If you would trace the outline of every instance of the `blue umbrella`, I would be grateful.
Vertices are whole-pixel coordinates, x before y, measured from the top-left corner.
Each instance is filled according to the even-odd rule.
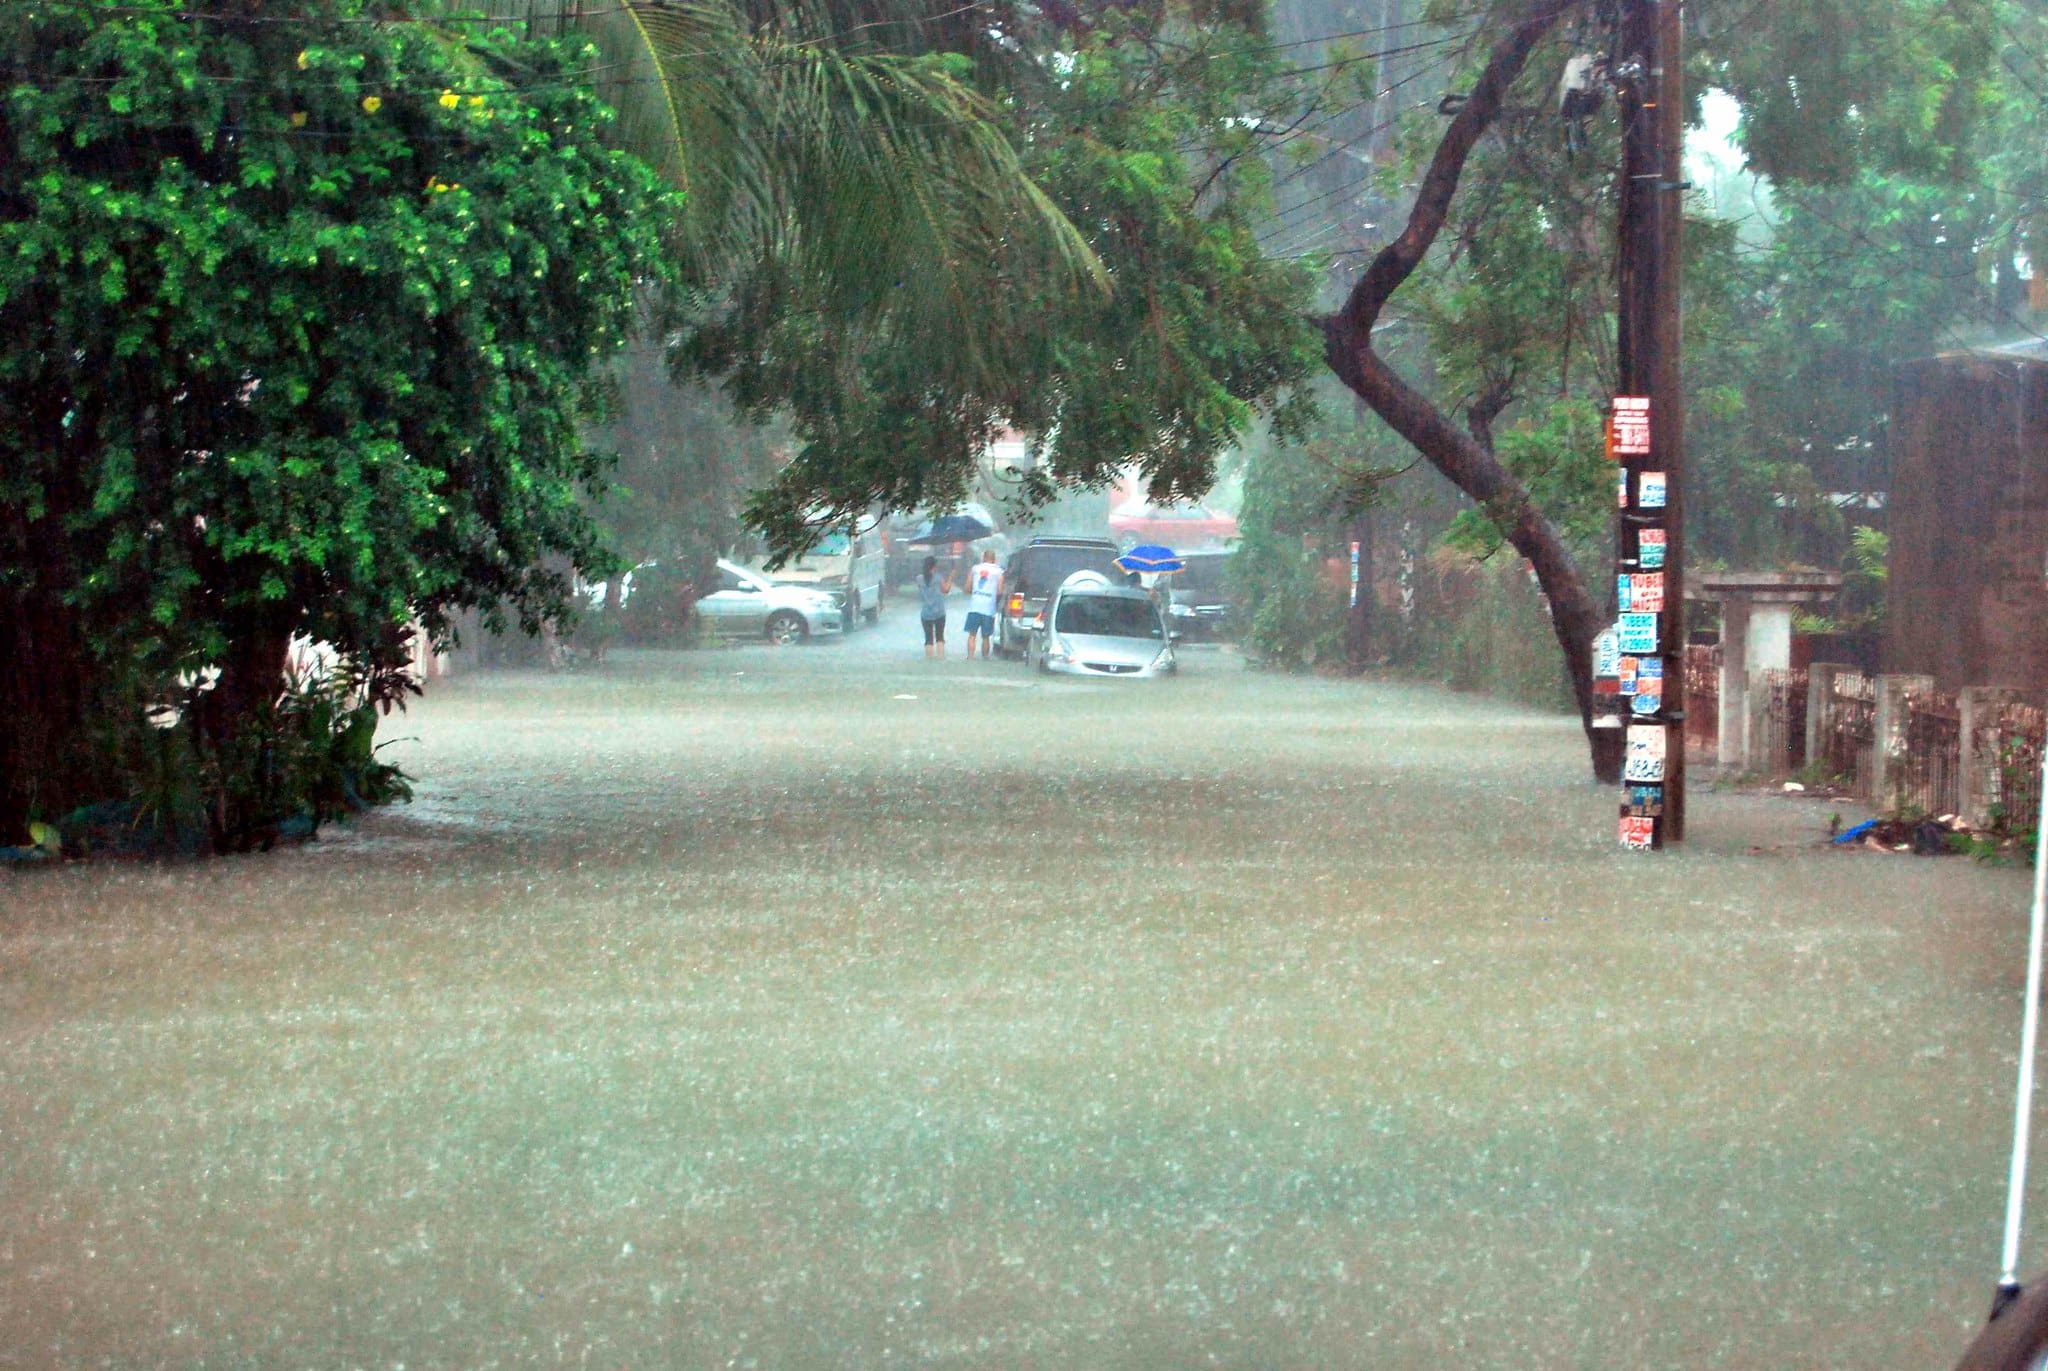
[[[972,515],[956,513],[937,518],[907,541],[906,545],[930,544],[973,541],[989,535],[995,531],[990,524]]]
[[[1185,563],[1172,549],[1157,545],[1139,545],[1128,550],[1116,559],[1116,565],[1123,570],[1138,572],[1175,572],[1184,569]]]

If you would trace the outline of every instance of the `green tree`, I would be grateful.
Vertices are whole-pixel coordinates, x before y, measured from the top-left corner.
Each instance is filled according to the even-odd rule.
[[[1406,222],[1352,283],[1341,306],[1324,320],[1327,361],[1336,375],[1471,500],[1500,537],[1529,561],[1543,587],[1566,668],[1590,726],[1590,643],[1608,619],[1603,576],[1588,577],[1568,526],[1581,503],[1544,491],[1530,468],[1569,477],[1571,465],[1554,442],[1533,441],[1517,453],[1495,446],[1493,432],[1527,398],[1498,383],[1526,378],[1533,360],[1552,378],[1576,316],[1568,297],[1542,302],[1544,276],[1520,265],[1489,282],[1483,259],[1453,273],[1482,291],[1453,316],[1479,326],[1483,344],[1472,348],[1441,332],[1438,341],[1454,389],[1403,372],[1379,346],[1396,293],[1433,275],[1424,268],[1441,241],[1469,252],[1475,222],[1488,245],[1529,260],[1534,226],[1566,237],[1566,256],[1590,257],[1592,248],[1574,246],[1588,200],[1581,177],[1507,178],[1486,174],[1489,166],[1512,162],[1517,130],[1550,105],[1567,50],[1599,42],[1612,5],[1499,0],[1470,17],[1433,4],[1427,17],[1467,34],[1474,55],[1447,123],[1419,136],[1410,153],[1419,172]],[[1854,170],[1954,174],[1985,110],[1981,92],[1989,61],[1990,6],[1926,1],[1885,6],[1820,3],[1794,6],[1700,5],[1689,12],[1705,42],[1694,67],[1745,101],[1745,149],[1780,184],[1838,184]],[[1533,355],[1521,330],[1532,317],[1545,319],[1555,343]],[[1493,193],[1518,185],[1530,203],[1521,213]],[[1589,727],[1597,771],[1619,768]],[[1574,442],[1582,470],[1593,458],[1590,444]],[[1536,418],[1523,431],[1537,439],[1549,421]]]
[[[621,346],[637,293],[669,272],[661,238],[675,205],[641,164],[600,141],[608,115],[591,93],[584,49],[467,26],[446,29],[354,0],[218,4],[202,14],[168,0],[0,7],[0,664],[0,837],[129,784],[95,734],[209,667],[220,679],[186,724],[221,757],[276,695],[288,638],[301,633],[332,643],[364,672],[392,667],[413,621],[438,638],[458,608],[533,625],[561,611],[568,568],[604,562],[581,498],[599,486],[601,465],[578,441],[594,397],[592,363]],[[216,806],[216,841],[247,824]]]
[[[1264,412],[1286,428],[1304,412],[1287,397],[1314,365],[1313,335],[1304,324],[1310,278],[1298,264],[1262,257],[1254,240],[1270,177],[1246,109],[1263,91],[1283,106],[1270,45],[1239,23],[1199,24],[1177,9],[1053,18],[1001,7],[959,24],[956,10],[837,8],[825,17],[767,6],[745,17],[750,42],[769,58],[770,88],[792,35],[813,34],[799,69],[824,74],[835,51],[860,91],[880,72],[891,91],[921,73],[923,115],[883,119],[886,155],[805,161],[808,135],[785,139],[793,165],[758,180],[799,188],[773,222],[796,224],[795,244],[816,233],[815,251],[779,241],[731,258],[737,269],[680,324],[688,363],[723,380],[750,413],[787,412],[797,454],[748,510],[778,551],[792,551],[815,533],[814,512],[942,503],[964,492],[978,450],[1004,424],[1036,434],[1045,456],[1030,495],[1045,498],[1058,483],[1099,484],[1135,460],[1159,494],[1205,489],[1223,452]],[[695,108],[703,73],[694,62],[662,59],[676,107]],[[836,106],[818,101],[792,131],[832,126]],[[804,227],[837,202],[840,238]],[[931,167],[964,166],[963,173],[931,182]]]

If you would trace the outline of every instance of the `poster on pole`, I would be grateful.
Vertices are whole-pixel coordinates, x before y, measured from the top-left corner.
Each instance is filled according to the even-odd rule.
[[[1645,456],[1651,454],[1650,401],[1648,396],[1615,396],[1611,419],[1614,452],[1617,457],[1632,456]]]
[[[1623,782],[1647,784],[1664,782],[1665,777],[1666,745],[1666,728],[1661,724],[1631,724],[1626,731]]]
[[[1355,608],[1358,604],[1360,575],[1361,545],[1359,541],[1351,541],[1350,546],[1350,575],[1349,580],[1350,592],[1349,605]]]
[[[1619,672],[1620,652],[1616,631],[1610,627],[1597,634],[1593,642],[1593,674],[1596,678],[1617,676]]]
[[[1654,655],[1658,650],[1659,614],[1652,612],[1629,612],[1620,614],[1617,626],[1620,650],[1625,655]]]
[[[1628,582],[1627,603],[1622,607],[1637,612],[1657,612],[1665,609],[1665,579],[1663,571],[1645,572],[1639,571],[1621,579]]]
[[[1650,817],[1625,815],[1620,818],[1620,841],[1624,847],[1639,850],[1652,850],[1655,844],[1655,831],[1657,820]]]
[[[1664,509],[1667,504],[1667,474],[1662,471],[1643,471],[1638,474],[1638,509]]]
[[[1647,715],[1655,714],[1661,709],[1663,701],[1663,659],[1656,657],[1646,657],[1638,660],[1634,691],[1631,703],[1631,711],[1636,714]]]
[[[1660,528],[1645,528],[1638,531],[1638,567],[1647,570],[1659,569],[1664,566],[1667,546],[1667,530]]]

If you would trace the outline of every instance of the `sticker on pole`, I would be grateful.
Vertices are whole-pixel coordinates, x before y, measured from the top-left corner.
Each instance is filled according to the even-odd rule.
[[[1667,530],[1660,528],[1645,528],[1638,531],[1638,566],[1643,569],[1657,569],[1664,567],[1667,544]]]
[[[1616,456],[1642,456],[1651,454],[1650,399],[1646,396],[1615,396],[1611,419],[1613,441],[1613,450]]]
[[[1631,707],[1633,713],[1643,715],[1655,714],[1662,707],[1664,663],[1660,657],[1646,657],[1638,660],[1634,692]]]
[[[1662,817],[1664,810],[1664,787],[1660,784],[1638,784],[1626,786],[1623,817],[1653,818]]]
[[[1658,651],[1658,614],[1651,612],[1629,612],[1620,614],[1617,626],[1620,652],[1631,655],[1652,655]]]
[[[1619,835],[1621,844],[1627,848],[1637,850],[1651,850],[1654,846],[1657,819],[1630,815],[1621,817]]]
[[[1661,783],[1665,780],[1666,730],[1662,724],[1637,724],[1629,726],[1626,732],[1623,780],[1627,783]]]
[[[1638,474],[1638,507],[1642,509],[1661,509],[1667,506],[1667,476],[1663,471],[1643,471]]]

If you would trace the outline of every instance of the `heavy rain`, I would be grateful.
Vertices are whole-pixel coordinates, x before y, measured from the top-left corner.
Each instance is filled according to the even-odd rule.
[[[2047,1199],[2033,1093],[2048,920],[2048,213],[2048,0],[1238,0],[825,0],[40,0],[0,4],[0,1368],[1429,1368],[2048,1367]]]
[[[601,674],[487,673],[436,687],[404,719],[418,798],[303,846],[226,864],[67,866],[11,888],[3,925],[8,1121],[0,1284],[13,1356],[37,1365],[1321,1366],[1938,1364],[1966,1339],[1995,1246],[2023,954],[2024,873],[1829,850],[1821,807],[1776,795],[1701,793],[1691,843],[1648,868],[1613,843],[1611,795],[1586,784],[1575,723],[1443,692],[1248,673],[1227,650],[1189,651],[1179,679],[1142,684],[1039,679],[1006,662],[924,661],[905,608],[845,644],[626,655]]]

